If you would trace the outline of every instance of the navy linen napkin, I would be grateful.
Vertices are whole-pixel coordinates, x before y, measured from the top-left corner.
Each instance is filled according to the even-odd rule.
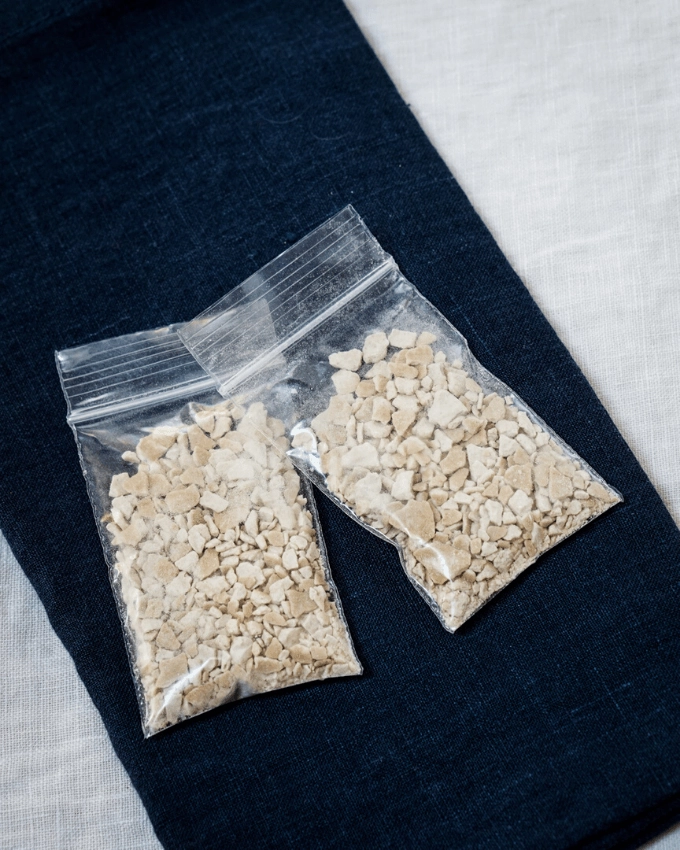
[[[2,181],[2,309],[0,317],[0,524],[74,661],[166,849],[255,848],[633,848],[680,817],[678,562],[680,533],[592,391],[416,123],[339,0],[221,2],[209,0],[81,4],[47,7],[45,25],[8,28],[0,57]],[[53,361],[54,349],[189,318],[348,202],[353,204],[408,278],[467,336],[476,357],[515,389],[627,500],[543,558],[454,635],[445,632],[408,582],[394,552],[320,498],[320,508],[335,575],[366,674],[242,701],[143,741],[123,640]],[[52,12],[66,8],[75,14],[61,21]]]

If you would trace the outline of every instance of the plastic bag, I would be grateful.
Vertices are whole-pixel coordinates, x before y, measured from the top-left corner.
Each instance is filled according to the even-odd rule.
[[[282,423],[268,417],[262,403],[240,409],[223,401],[209,378],[182,345],[173,326],[89,344],[57,353],[57,364],[68,406],[68,419],[75,436],[123,627],[140,709],[145,736],[231,700],[300,683],[361,672],[331,576],[311,489],[284,455],[288,444]]]
[[[187,346],[216,381],[223,395],[242,404],[258,398],[283,422],[292,444],[287,453],[299,469],[368,530],[396,544],[407,576],[451,632],[546,551],[622,499],[518,397],[473,357],[463,336],[402,275],[392,257],[385,253],[352,207],[347,207],[252,276],[180,331]],[[243,304],[258,304],[262,320],[246,330],[232,317]],[[230,355],[247,336],[260,353],[249,361],[234,362]],[[265,331],[273,325],[277,340],[266,340]]]

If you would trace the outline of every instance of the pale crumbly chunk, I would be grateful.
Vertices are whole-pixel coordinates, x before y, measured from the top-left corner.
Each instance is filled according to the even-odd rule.
[[[338,394],[331,398],[327,409],[312,420],[311,430],[297,434],[292,443],[317,452],[330,491],[353,510],[357,516],[400,546],[409,576],[428,593],[446,627],[453,630],[548,549],[620,500],[620,496],[592,476],[578,460],[566,455],[562,447],[511,398],[484,392],[458,361],[448,362],[444,353],[432,351],[436,337],[428,331],[394,330],[369,334],[362,348],[329,355],[330,364],[343,370],[334,381]]]
[[[140,688],[146,709],[145,728],[149,734],[233,699],[314,680],[362,672],[325,574],[312,515],[300,490],[299,476],[283,453],[288,446],[282,422],[268,417],[262,404],[253,404],[247,411],[227,403],[194,411],[195,424],[182,428],[160,428],[141,438],[134,452],[128,451],[122,457],[134,466],[134,474],[115,474],[110,485],[111,509],[105,520],[111,537]]]

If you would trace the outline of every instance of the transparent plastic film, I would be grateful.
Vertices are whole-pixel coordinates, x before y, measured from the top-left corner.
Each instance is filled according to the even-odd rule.
[[[209,377],[181,343],[174,326],[57,352],[57,363],[96,520],[123,629],[146,737],[219,705],[248,696],[306,682],[361,673],[329,567],[311,489],[286,456],[289,444],[283,423],[269,416],[261,402],[239,407],[224,400]]]
[[[298,468],[367,529],[397,546],[406,574],[446,628],[453,631],[544,553],[618,502],[622,498],[506,385],[492,375],[472,355],[465,339],[403,275],[350,206],[296,244],[226,297],[230,304],[253,298],[272,305],[276,338],[246,367],[238,370],[222,352],[222,341],[234,343],[219,323],[225,299],[180,331],[185,343],[218,384],[223,395],[245,405],[257,398],[283,423],[291,445],[288,454]],[[281,269],[290,270],[282,289]],[[329,262],[329,245],[336,247]]]

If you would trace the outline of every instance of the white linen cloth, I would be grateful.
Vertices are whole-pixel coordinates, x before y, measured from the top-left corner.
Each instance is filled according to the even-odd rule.
[[[0,844],[1,850],[161,850],[146,812],[127,775],[114,752],[104,726],[75,669],[74,663],[51,627],[41,602],[0,534],[0,664],[3,671],[0,704]]]
[[[531,292],[587,376],[673,514],[680,522],[680,443],[675,436],[675,414],[680,408],[680,246],[680,165],[675,134],[680,122],[680,8],[669,0],[640,2],[605,0],[531,3],[526,0],[417,0],[349,0],[347,4],[400,91]],[[0,663],[5,671],[1,700],[4,721],[0,726],[0,849],[11,850],[158,850],[159,846],[141,804],[112,749],[100,719],[35,594],[4,542],[0,539],[0,565],[3,577],[0,604]],[[648,845],[655,850],[680,850],[680,827]]]

